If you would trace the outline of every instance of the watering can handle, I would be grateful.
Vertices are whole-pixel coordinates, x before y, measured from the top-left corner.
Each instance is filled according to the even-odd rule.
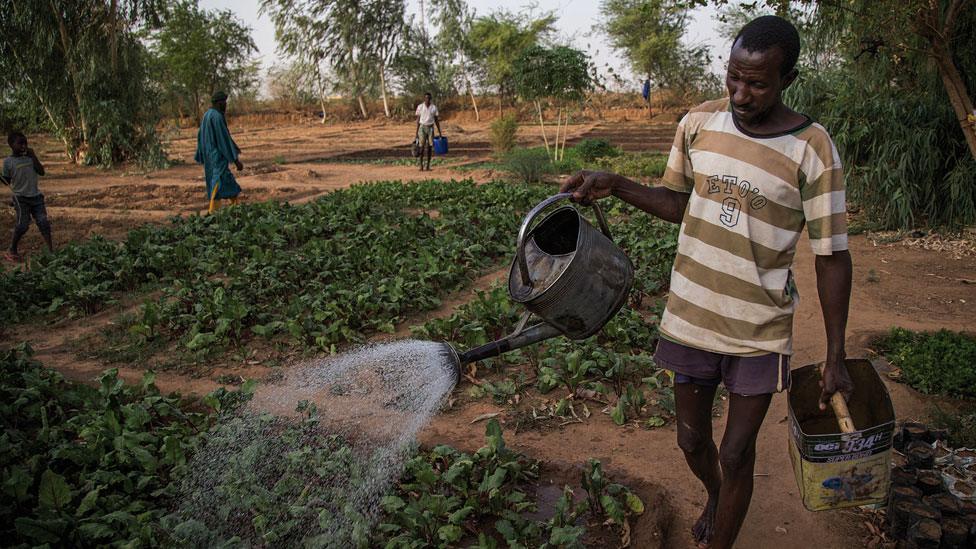
[[[522,223],[519,231],[516,251],[517,259],[523,284],[529,287],[533,286],[528,272],[528,268],[524,248],[525,240],[532,222],[542,211],[551,205],[561,200],[570,198],[573,193],[559,193],[544,200],[529,211]],[[602,232],[612,241],[612,236],[604,214],[595,200],[592,204],[598,223]]]

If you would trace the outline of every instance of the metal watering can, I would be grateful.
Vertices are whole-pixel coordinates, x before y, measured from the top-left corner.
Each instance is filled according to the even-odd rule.
[[[455,382],[459,379],[462,365],[488,358],[560,335],[577,340],[588,338],[598,332],[616,313],[626,301],[633,281],[634,271],[631,261],[613,241],[603,212],[596,203],[592,204],[600,229],[596,229],[571,205],[565,205],[551,212],[530,230],[533,221],[550,205],[570,197],[572,193],[561,193],[544,200],[528,212],[519,230],[516,254],[508,276],[508,290],[510,298],[527,308],[513,334],[459,354],[449,343],[443,343],[445,354],[455,369]],[[542,321],[525,327],[532,313]]]

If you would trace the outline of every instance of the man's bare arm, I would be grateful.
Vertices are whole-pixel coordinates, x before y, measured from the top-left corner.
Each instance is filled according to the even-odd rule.
[[[573,200],[585,203],[612,195],[644,211],[661,219],[675,223],[681,223],[690,195],[672,190],[665,187],[648,187],[619,175],[605,172],[593,172],[584,170],[576,173],[561,185],[561,192],[574,192]]]
[[[840,391],[848,400],[853,390],[853,384],[850,378],[844,361],[846,357],[845,340],[852,281],[852,263],[849,251],[845,250],[828,255],[817,255],[815,261],[818,292],[824,319],[827,341],[827,351],[826,362],[822,384],[821,408],[825,410],[833,393]]]

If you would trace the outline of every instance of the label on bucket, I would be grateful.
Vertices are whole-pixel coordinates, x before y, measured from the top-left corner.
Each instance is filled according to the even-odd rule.
[[[893,423],[886,423],[866,430],[848,434],[808,435],[804,436],[796,422],[791,420],[791,428],[794,444],[799,448],[804,460],[815,463],[823,463],[849,461],[863,458],[889,450],[891,446],[893,427]]]

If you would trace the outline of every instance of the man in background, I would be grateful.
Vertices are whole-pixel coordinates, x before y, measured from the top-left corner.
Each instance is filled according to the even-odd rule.
[[[441,128],[439,124],[439,112],[436,106],[432,102],[432,96],[430,92],[425,93],[423,103],[419,104],[416,109],[417,123],[417,138],[421,147],[420,162],[420,170],[425,171],[424,156],[426,153],[426,170],[430,171],[432,151],[433,129],[436,124],[438,135],[442,137]]]
[[[198,140],[195,161],[204,165],[207,197],[209,201],[208,211],[212,212],[220,207],[220,201],[228,200],[232,205],[237,203],[242,189],[229,169],[229,164],[233,163],[240,172],[244,167],[239,159],[240,149],[231,137],[225,119],[228,95],[224,92],[219,90],[212,97],[212,106],[204,115],[198,134]]]

